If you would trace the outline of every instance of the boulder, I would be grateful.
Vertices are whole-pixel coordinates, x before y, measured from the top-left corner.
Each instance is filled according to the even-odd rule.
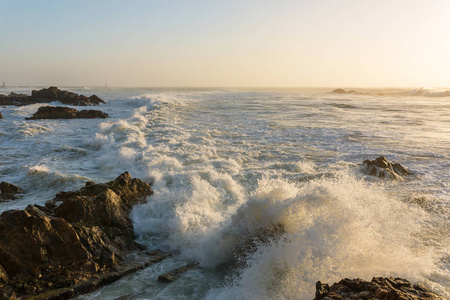
[[[36,99],[49,100],[54,101],[58,101],[64,104],[80,106],[97,105],[101,103],[105,103],[104,101],[95,95],[88,97],[71,92],[66,91],[62,91],[56,87],[48,87],[50,88],[38,90],[40,91],[34,90],[33,89],[31,98]]]
[[[32,98],[39,99],[48,99],[57,100],[58,98],[58,92],[62,92],[56,87],[50,87],[46,89],[45,88],[40,90],[33,90],[31,96]]]
[[[407,299],[411,300],[428,299],[445,299],[432,291],[421,285],[414,285],[402,278],[394,278],[374,277],[370,282],[359,279],[344,279],[330,286],[319,281],[316,284],[316,292],[314,300],[331,299],[373,299],[384,300]]]
[[[30,96],[24,94],[20,94],[12,93],[9,95],[0,97],[0,105],[26,105],[40,103],[49,103],[54,101],[58,101],[64,104],[71,105],[79,106],[83,106],[98,105],[105,102],[97,96],[93,95],[89,97],[82,95],[77,94],[73,92],[63,91],[56,87],[51,87],[38,90],[33,90]]]
[[[108,118],[109,116],[109,115],[99,110],[81,110],[83,111],[79,111],[76,115],[75,118]]]
[[[36,119],[64,119],[85,118],[107,118],[108,114],[98,110],[85,110],[79,111],[75,109],[67,107],[62,107],[44,106],[39,108],[37,112],[32,115],[34,116],[25,119],[29,120]]]
[[[404,178],[402,177],[413,174],[399,163],[393,163],[388,161],[383,155],[373,160],[366,160],[362,163],[366,166],[365,170],[366,174],[377,177],[382,178],[387,178],[401,180]]]
[[[0,119],[4,118],[3,117],[0,111]]]
[[[58,107],[44,106],[39,108],[37,112],[33,114],[33,116],[26,119],[71,119],[75,118],[75,117],[78,112],[77,110],[72,108],[66,107]]]
[[[73,192],[61,192],[44,206],[32,205],[23,210],[6,211],[0,215],[0,295],[13,291],[17,295],[34,295],[54,289],[72,286],[91,278],[97,274],[114,270],[122,264],[128,251],[144,250],[143,246],[134,241],[135,237],[132,223],[128,216],[133,205],[144,201],[147,196],[153,193],[149,184],[132,177],[126,172],[109,183],[103,184],[88,183],[84,188]],[[32,285],[26,286],[29,281]]]
[[[17,199],[17,198],[16,194],[20,194],[23,193],[23,190],[19,187],[9,183],[2,181],[0,184],[0,200],[12,200]]]

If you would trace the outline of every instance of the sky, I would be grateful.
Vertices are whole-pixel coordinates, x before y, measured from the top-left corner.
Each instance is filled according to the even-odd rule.
[[[450,0],[251,0],[210,0],[206,1],[170,0],[153,1],[79,0],[0,0],[0,82],[5,81],[7,85],[36,86],[102,86],[106,83],[111,86],[190,87],[450,87]]]

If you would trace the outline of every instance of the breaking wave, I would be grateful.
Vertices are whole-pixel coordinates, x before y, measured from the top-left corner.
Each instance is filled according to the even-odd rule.
[[[410,96],[414,96],[433,97],[449,97],[450,95],[450,90],[439,89],[419,88],[415,88],[417,89],[413,89],[406,93],[406,95]]]

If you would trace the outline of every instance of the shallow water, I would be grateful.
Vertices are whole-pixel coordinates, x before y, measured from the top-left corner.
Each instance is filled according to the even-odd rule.
[[[398,276],[422,283],[449,297],[450,293],[449,209],[450,125],[450,97],[424,90],[386,92],[379,90],[367,95],[331,94],[306,90],[246,90],[109,88],[62,88],[86,95],[95,93],[108,102],[98,108],[109,114],[109,120],[26,120],[40,105],[1,108],[4,119],[0,120],[0,169],[1,179],[21,186],[27,193],[19,200],[1,204],[0,210],[23,208],[32,203],[43,204],[61,190],[77,189],[88,180],[103,182],[111,180],[124,171],[153,184],[154,194],[147,203],[135,208],[131,214],[139,240],[149,248],[176,251],[174,256],[82,298],[87,299],[109,299],[127,294],[136,299],[312,299],[316,280],[332,283],[344,277],[370,279],[374,276]],[[415,174],[402,181],[390,181],[366,176],[361,171],[361,162],[381,155],[407,166]],[[200,263],[200,268],[186,273],[177,281],[169,285],[156,282],[157,275],[191,262]],[[32,88],[17,88],[10,91],[30,93]],[[284,227],[284,234],[273,231],[278,226]]]

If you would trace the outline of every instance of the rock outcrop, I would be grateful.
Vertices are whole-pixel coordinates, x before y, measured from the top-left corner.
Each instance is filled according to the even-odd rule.
[[[19,187],[15,185],[2,181],[0,184],[0,200],[12,200],[17,199],[17,194],[19,194],[23,193],[23,190]]]
[[[33,90],[31,96],[20,94],[12,93],[6,96],[2,95],[0,98],[0,105],[17,105],[17,106],[34,104],[39,103],[49,103],[54,101],[58,101],[64,104],[70,105],[81,106],[99,105],[101,103],[106,103],[101,99],[95,95],[89,97],[71,92],[61,90],[56,87],[50,87],[46,89],[37,90]]]
[[[366,160],[362,163],[366,166],[365,171],[368,175],[375,176],[381,178],[387,178],[401,180],[404,178],[402,177],[413,174],[399,163],[393,163],[388,161],[383,155],[373,160]]]
[[[67,288],[94,279],[106,272],[118,269],[129,251],[144,250],[143,246],[134,241],[135,237],[132,223],[128,216],[133,205],[144,202],[153,192],[150,185],[138,179],[133,179],[127,171],[109,183],[99,184],[88,182],[82,189],[72,192],[59,192],[53,200],[47,202],[45,206],[29,205],[26,209],[6,211],[0,215],[0,298],[13,296],[34,295],[56,289]]]
[[[39,108],[37,112],[32,115],[34,116],[25,119],[29,120],[36,119],[65,119],[86,118],[108,118],[108,114],[105,113],[99,110],[85,110],[79,111],[73,108],[65,107],[44,106]]]
[[[374,277],[370,282],[359,279],[344,279],[330,286],[319,281],[316,284],[316,292],[314,300],[329,300],[333,299],[340,300],[361,299],[392,300],[403,299],[407,300],[432,299],[446,299],[421,285],[414,285],[405,279],[397,278]]]

